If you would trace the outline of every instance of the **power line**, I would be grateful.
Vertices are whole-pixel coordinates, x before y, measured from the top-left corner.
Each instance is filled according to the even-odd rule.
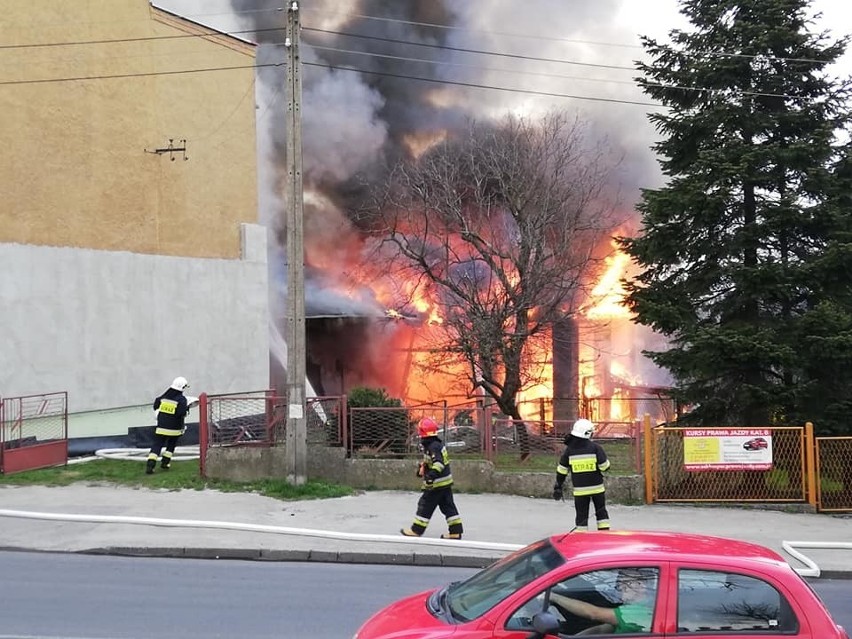
[[[573,39],[487,30],[469,29],[452,25],[447,25],[357,14],[351,14],[344,12],[337,13],[365,19],[440,29],[463,31],[471,33],[480,33],[488,35],[498,35],[504,37],[513,37],[576,44],[625,48],[636,48],[644,51],[645,47],[640,44],[617,43],[598,41]],[[723,57],[772,60],[820,64],[825,61],[808,58],[788,57],[757,54],[746,54],[725,52],[707,52],[700,54],[690,55],[686,57]],[[304,11],[320,11],[317,9],[309,9]]]
[[[180,75],[192,73],[207,72],[225,71],[245,69],[252,69],[283,66],[284,63],[269,63],[267,64],[243,65],[225,67],[221,67],[167,71],[145,72],[122,74],[115,74],[92,76],[86,76],[24,80],[0,81],[0,86],[9,85],[44,84],[58,82],[76,82],[93,80],[116,79],[123,79],[141,77]]]
[[[634,81],[572,76],[522,70],[487,67],[476,65],[398,56],[314,45],[312,49],[394,60],[430,64],[440,66],[447,66],[467,68],[475,70],[521,75],[583,81],[620,84],[639,86]],[[700,87],[692,87],[648,82],[647,86],[670,89],[712,93],[729,93],[728,89],[716,89]],[[791,95],[751,91],[734,91],[736,95],[760,97],[774,97],[790,99],[801,99],[800,97]]]
[[[496,86],[420,77],[346,67],[320,63],[303,61],[302,65],[320,67],[337,70],[355,72],[372,75],[441,84],[460,86],[471,88],[487,89],[515,93],[574,99],[591,101],[645,106],[663,109],[668,107],[659,104],[612,98],[586,96],[522,89],[515,89]]]
[[[329,64],[302,62],[308,66],[314,66],[417,81],[536,95],[584,100],[647,106],[662,108],[659,104],[621,99],[595,96],[586,96],[522,89],[438,79],[352,68]],[[262,64],[166,71],[144,72],[71,77],[0,81],[0,86],[38,84],[44,84],[58,82],[74,82],[96,80],[177,75],[193,73],[265,68],[285,66],[283,62]],[[632,84],[627,81],[619,81],[596,78],[589,78],[491,68],[428,60],[325,47],[314,47],[323,50],[328,50],[351,54],[449,66],[468,66],[472,68],[491,71],[578,80]],[[650,85],[666,88],[724,94],[725,90],[694,87],[686,87],[657,84]],[[777,94],[741,91],[736,95],[745,95],[799,99],[795,96]]]
[[[417,46],[450,51],[504,57],[532,61],[565,64],[607,69],[636,71],[635,67],[629,66],[600,64],[523,55],[464,48],[426,43],[415,42],[377,36],[367,36],[358,34],[315,28],[303,27],[303,31],[309,31],[384,42]]]
[[[491,35],[528,39],[533,40],[618,48],[646,50],[643,45],[626,43],[567,38],[482,29],[471,29],[454,25],[450,25],[408,20],[340,11],[304,7],[300,10],[306,13],[315,12],[324,15],[330,14],[342,15],[353,18],[413,26]],[[736,53],[722,51],[718,52],[707,52],[698,57],[722,57],[776,60],[793,62],[812,63],[823,63],[824,61],[808,58],[776,56]],[[229,13],[188,14],[184,17],[204,17],[234,15],[242,15],[281,12],[284,8],[264,9],[236,11]]]
[[[637,71],[633,66],[599,64],[568,60],[464,48],[358,34],[303,26],[301,30],[384,42],[458,52],[505,57],[516,59],[618,70]],[[226,31],[222,31],[209,27],[203,27],[211,29],[212,33],[196,34],[178,34],[166,36],[147,36],[131,38],[125,38],[0,45],[1,50],[47,48],[72,46],[146,42],[162,40],[177,40],[191,38],[208,38],[218,36],[232,36],[249,35],[284,31],[284,27],[276,27]],[[686,57],[736,57],[809,63],[824,63],[815,59],[718,52],[707,52],[697,56],[686,55]],[[506,35],[541,40],[549,40],[588,44],[614,46],[642,46],[534,36],[487,31],[477,31],[483,33]],[[420,26],[430,26],[439,28],[466,30],[460,27],[353,14],[359,17]],[[258,44],[241,38],[235,38],[251,45]]]
[[[227,32],[212,30],[215,32],[202,34],[178,34],[166,36],[148,36],[129,38],[86,40],[21,44],[0,45],[0,50],[19,49],[46,48],[69,46],[144,42],[164,40],[177,40],[191,38],[207,38],[219,36],[231,36],[280,31],[285,31],[281,28],[253,29]],[[254,44],[249,41],[245,44]]]

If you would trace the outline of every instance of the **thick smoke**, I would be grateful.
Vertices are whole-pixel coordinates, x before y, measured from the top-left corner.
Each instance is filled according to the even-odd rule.
[[[369,295],[348,289],[347,270],[369,248],[345,212],[362,185],[354,179],[383,161],[392,161],[407,151],[406,142],[412,138],[427,139],[441,132],[459,130],[471,119],[501,118],[508,113],[531,115],[556,108],[577,111],[592,135],[607,140],[622,159],[611,192],[619,192],[627,218],[641,186],[653,186],[660,180],[649,148],[654,138],[643,106],[567,99],[544,94],[574,95],[647,102],[633,83],[632,59],[641,55],[641,50],[597,45],[588,42],[637,42],[635,34],[611,25],[623,0],[603,0],[594,3],[559,0],[487,0],[302,0],[301,6],[303,75],[302,123],[305,200],[305,244],[308,267],[306,302],[308,314],[377,316],[384,311]],[[262,218],[272,233],[273,314],[282,319],[285,267],[282,195],[286,176],[284,66],[260,69],[258,141],[270,164],[260,169]],[[259,44],[258,65],[283,61],[286,17],[281,0],[231,0],[236,14],[245,17]],[[531,91],[539,94],[473,88],[462,84]],[[349,367],[357,366],[358,355],[350,353]],[[471,52],[497,51],[508,55],[494,56]],[[597,66],[543,61],[568,60]]]

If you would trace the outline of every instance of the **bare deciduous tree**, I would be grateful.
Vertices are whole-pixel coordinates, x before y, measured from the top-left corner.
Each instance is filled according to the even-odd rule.
[[[509,116],[497,124],[472,123],[462,136],[446,138],[417,157],[400,161],[389,169],[382,187],[372,186],[370,203],[362,213],[361,221],[393,248],[394,270],[406,279],[417,279],[438,304],[443,321],[440,342],[430,346],[436,360],[462,361],[468,371],[471,388],[481,387],[505,415],[520,421],[517,393],[537,381],[536,367],[529,365],[530,345],[548,331],[553,322],[575,312],[583,297],[582,285],[594,279],[602,241],[615,227],[612,205],[607,200],[608,177],[614,165],[603,144],[587,144],[583,124],[561,112],[552,112],[538,121]],[[523,451],[526,428],[520,434]]]

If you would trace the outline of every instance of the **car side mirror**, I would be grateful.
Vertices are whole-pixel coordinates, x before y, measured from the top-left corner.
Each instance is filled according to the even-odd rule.
[[[541,639],[548,635],[557,635],[560,628],[560,623],[557,617],[552,613],[546,611],[535,614],[532,619],[532,625],[535,631],[527,636],[527,639]]]

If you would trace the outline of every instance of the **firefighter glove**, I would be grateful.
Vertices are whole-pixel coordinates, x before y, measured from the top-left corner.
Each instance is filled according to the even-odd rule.
[[[563,500],[563,489],[559,484],[554,485],[552,496],[555,501]]]

